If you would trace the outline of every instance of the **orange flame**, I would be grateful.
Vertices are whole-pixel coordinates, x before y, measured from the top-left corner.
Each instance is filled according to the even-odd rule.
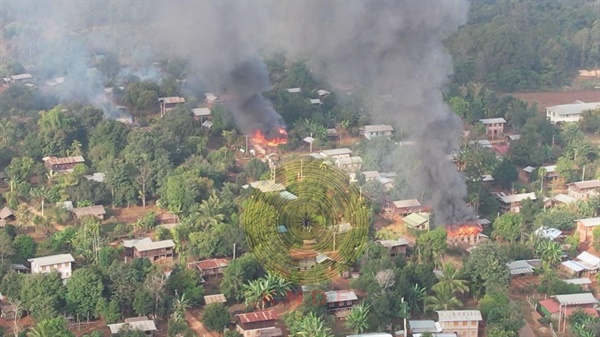
[[[449,237],[459,237],[476,235],[482,232],[482,227],[478,224],[464,224],[460,225],[452,225],[447,227],[447,233]]]
[[[287,143],[287,133],[284,128],[279,127],[278,132],[279,136],[273,138],[267,139],[263,133],[257,129],[251,137],[253,143],[258,145],[270,147],[276,147],[279,145]]]

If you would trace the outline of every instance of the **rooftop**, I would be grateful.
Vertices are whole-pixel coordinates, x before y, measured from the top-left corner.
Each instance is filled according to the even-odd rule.
[[[572,203],[576,201],[576,199],[572,197],[565,194],[558,194],[551,198],[554,200],[554,201],[567,204]]]
[[[594,304],[599,302],[593,295],[592,293],[580,293],[578,294],[571,294],[559,295],[551,296],[555,299],[562,305],[581,305]]]
[[[81,163],[85,162],[85,159],[81,156],[61,157],[62,158],[52,156],[48,156],[41,159],[45,162],[51,165],[68,164],[72,164]]]
[[[511,275],[519,275],[532,273],[534,272],[534,268],[533,266],[529,264],[527,260],[518,260],[506,264],[509,270]]]
[[[85,175],[84,177],[89,180],[97,182],[102,183],[105,181],[105,174],[103,173],[94,173],[91,175]]]
[[[269,310],[267,311],[263,311],[255,312],[240,314],[236,315],[236,316],[241,323],[251,323],[267,321],[276,320],[278,319],[278,317],[274,310]]]
[[[561,280],[564,282],[568,284],[584,285],[588,285],[592,283],[592,281],[588,278],[576,278],[572,279],[567,279]]]
[[[107,325],[109,328],[112,334],[117,334],[126,325],[128,325],[130,330],[137,330],[146,332],[147,331],[157,331],[157,329],[154,320],[143,320],[139,321],[134,321],[126,323],[122,323],[110,324]]]
[[[569,261],[565,261],[561,263],[562,266],[574,272],[580,272],[586,269],[585,267],[578,263],[574,261],[570,261],[569,259]]]
[[[589,181],[585,181],[575,182],[568,185],[573,186],[581,190],[585,189],[589,189],[600,188],[600,180],[587,180]]]
[[[197,108],[191,109],[191,112],[196,116],[210,116],[211,114],[211,110],[208,108],[204,107],[202,108]]]
[[[443,310],[441,311],[437,311],[440,323],[441,322],[464,321],[481,321],[482,319],[481,312],[478,310]]]
[[[490,118],[486,119],[480,119],[479,121],[485,125],[489,124],[506,123],[506,120],[503,118]]]
[[[418,207],[422,206],[421,205],[421,203],[416,199],[407,199],[403,200],[395,201],[392,202],[395,207],[398,208]]]
[[[287,88],[286,90],[290,93],[299,93],[301,92],[301,88]]]
[[[410,331],[414,334],[415,333],[428,332],[435,333],[439,332],[433,320],[409,320]]]
[[[597,217],[593,218],[588,218],[575,220],[583,226],[586,227],[593,227],[600,226],[600,217]]]
[[[354,157],[345,158],[341,158],[337,160],[337,163],[340,165],[347,165],[358,164],[362,163],[362,158],[359,156],[352,156]]]
[[[577,263],[585,267],[586,269],[591,270],[596,270],[600,268],[600,258],[586,251],[583,252],[577,256],[576,260],[578,260]]]
[[[600,108],[600,102],[583,103],[579,102],[581,103],[576,103],[559,105],[547,107],[546,109],[555,114],[560,115],[575,115],[580,114],[584,111],[594,109]]]
[[[259,190],[264,193],[273,192],[280,192],[286,190],[285,186],[281,184],[271,180],[264,180],[262,181],[258,181],[252,182],[251,181],[250,186]]]
[[[9,208],[7,207],[5,207],[0,210],[0,219],[5,219],[11,216],[14,216],[14,212]]]
[[[321,89],[317,91],[317,92],[319,96],[324,96],[330,94],[330,92],[326,90]]]
[[[217,258],[213,259],[209,259],[200,261],[194,263],[197,268],[203,270],[207,270],[220,268],[228,266],[229,262],[227,259],[221,258]]]
[[[375,241],[380,244],[384,247],[389,249],[394,247],[408,245],[408,240],[404,238],[400,238],[396,240],[381,240]]]
[[[123,244],[124,247],[129,248],[133,248],[139,243],[143,243],[148,244],[146,243],[150,243],[153,241],[149,238],[142,238],[144,239],[139,239],[123,240],[122,244]]]
[[[380,177],[380,173],[377,171],[364,171],[362,172],[361,172],[364,176],[366,180],[372,179],[376,179]]]
[[[185,103],[185,98],[176,96],[172,96],[174,97],[162,97],[158,99],[161,102],[165,104],[172,104],[181,103]]]
[[[336,291],[331,291],[325,292],[326,297],[327,299],[327,303],[332,303],[348,301],[358,300],[357,296],[353,291],[349,290],[340,290]]]
[[[365,133],[378,132],[391,132],[394,130],[392,126],[390,125],[367,125],[365,126],[364,127],[364,131]]]
[[[223,294],[217,294],[213,295],[210,295],[204,296],[204,300],[206,304],[217,303],[225,303],[226,301],[225,295]]]
[[[554,240],[558,238],[563,232],[555,228],[551,228],[541,227],[534,232],[537,236],[551,240]]]
[[[28,73],[24,73],[26,74],[20,74],[11,76],[12,81],[13,80],[17,80],[30,79],[32,78],[32,75]]]
[[[428,217],[417,213],[413,213],[403,218],[403,222],[410,227],[415,228],[420,226],[424,224],[429,221]]]
[[[71,254],[58,254],[60,255],[55,255],[28,259],[29,262],[37,264],[39,266],[46,266],[53,265],[70,262],[74,262],[74,259]]]
[[[218,100],[218,96],[214,95],[216,94],[210,93],[205,93],[205,97],[207,101],[213,103],[211,102],[216,102],[214,101]]]
[[[160,249],[171,248],[175,247],[175,245],[174,241],[169,239],[170,240],[165,240],[153,242],[141,241],[137,243],[134,247],[136,250],[140,252]]]
[[[322,104],[321,100],[319,99],[309,99],[310,103],[313,104]]]
[[[350,149],[346,148],[336,148],[338,149],[323,150],[322,149],[321,154],[327,157],[327,156],[331,156],[348,155],[352,154],[352,152]]]
[[[526,199],[536,200],[536,196],[534,192],[530,192],[532,193],[525,193],[510,195],[499,195],[499,198],[503,203],[508,204],[513,203],[520,202]]]
[[[71,211],[78,217],[80,217],[90,215],[96,216],[99,215],[104,215],[107,213],[102,205],[93,205],[95,206],[82,207],[78,208],[75,208]]]

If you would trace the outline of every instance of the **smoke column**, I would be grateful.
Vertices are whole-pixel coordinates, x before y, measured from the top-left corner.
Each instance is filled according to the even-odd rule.
[[[291,3],[281,7],[279,13],[284,16],[290,13],[299,19],[295,20],[291,17],[281,22],[289,29],[279,29],[275,31],[293,32],[292,36],[281,40],[292,42],[286,45],[286,49],[300,55],[307,55],[318,69],[316,73],[346,84],[360,84],[376,95],[391,94],[393,98],[372,111],[372,117],[376,123],[390,122],[409,134],[416,144],[403,159],[395,152],[396,167],[416,191],[427,191],[430,196],[438,224],[453,224],[473,220],[474,216],[462,200],[467,194],[464,178],[448,158],[453,151],[459,149],[462,132],[461,120],[443,103],[442,86],[452,72],[452,61],[442,44],[443,39],[467,21],[468,1],[363,1],[314,3],[310,2]]]
[[[215,90],[224,90],[234,98],[231,108],[238,126],[244,133],[259,128],[269,136],[280,122],[280,117],[260,94],[269,88],[267,69],[259,56],[264,50],[285,52],[291,57],[307,57],[314,73],[334,84],[351,84],[368,89],[373,95],[391,94],[395,99],[370,105],[374,123],[389,123],[409,134],[416,144],[408,155],[392,154],[397,170],[415,191],[426,192],[430,196],[438,224],[452,224],[470,220],[474,217],[465,205],[466,186],[462,176],[448,158],[453,151],[458,149],[461,136],[461,122],[443,102],[442,87],[451,72],[452,62],[441,42],[467,20],[468,0],[420,1],[406,0],[356,1],[289,1],[285,2],[175,1],[131,2],[110,1],[81,4],[66,1],[60,7],[53,3],[54,11],[21,12],[35,22],[62,22],[67,28],[76,24],[90,27],[108,24],[111,28],[100,41],[121,56],[151,50],[158,56],[186,58],[195,72],[201,74],[208,87]],[[68,55],[55,54],[58,61]]]

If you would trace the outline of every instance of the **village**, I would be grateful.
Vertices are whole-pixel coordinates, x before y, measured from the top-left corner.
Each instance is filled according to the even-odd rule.
[[[0,295],[0,336],[130,337],[147,336],[256,337],[587,337],[600,335],[600,93],[597,70],[585,70],[582,63],[570,86],[550,83],[546,92],[525,92],[524,78],[507,91],[508,75],[494,77],[494,82],[464,70],[459,62],[439,93],[451,116],[443,127],[420,118],[398,87],[338,81],[319,74],[317,62],[278,54],[260,56],[270,84],[255,92],[240,94],[235,82],[212,86],[200,79],[192,61],[176,57],[137,58],[98,48],[64,67],[35,57],[37,48],[32,42],[25,57],[20,27],[0,22],[6,41],[0,41]],[[239,115],[257,103],[280,118],[267,127]],[[442,212],[444,202],[458,204],[468,215],[451,219]],[[110,24],[71,34],[67,40],[90,39]],[[474,10],[484,12],[487,5],[477,4]]]

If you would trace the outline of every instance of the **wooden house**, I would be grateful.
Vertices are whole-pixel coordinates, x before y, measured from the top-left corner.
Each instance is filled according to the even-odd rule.
[[[111,334],[119,334],[120,332],[133,330],[138,331],[142,331],[145,335],[149,336],[153,336],[157,329],[154,321],[145,316],[141,316],[143,317],[126,318],[123,323],[110,324],[106,325],[109,327]]]
[[[576,231],[578,234],[580,242],[591,242],[593,239],[593,231],[596,227],[600,226],[600,217],[596,217],[594,218],[590,218],[580,219],[576,220]]]
[[[590,180],[586,181],[575,182],[568,185],[568,195],[578,200],[586,200],[594,196],[599,195],[600,187],[600,180]]]
[[[81,156],[77,156],[65,157],[60,158],[51,156],[47,156],[42,159],[46,168],[53,171],[58,172],[63,172],[72,170],[77,164],[84,163],[85,159]]]
[[[350,290],[339,290],[337,291],[331,291],[325,292],[327,306],[327,310],[339,310],[348,309],[352,307],[358,303],[358,299],[357,294]]]
[[[442,310],[437,312],[438,316],[438,321],[444,333],[454,333],[459,337],[478,337],[479,322],[483,320],[480,310]]]
[[[223,274],[225,269],[229,264],[229,260],[222,258],[217,258],[213,259],[210,259],[189,263],[187,267],[191,269],[195,268],[199,271],[202,277],[218,276]]]
[[[77,208],[73,208],[72,211],[76,219],[81,219],[86,216],[93,216],[101,220],[104,220],[104,217],[106,213],[106,211],[102,205],[93,205],[95,206],[81,207]]]
[[[393,240],[381,240],[375,241],[378,243],[389,250],[391,258],[392,257],[396,257],[400,255],[405,255],[408,244],[408,240],[404,238],[399,238],[401,239]]]
[[[275,325],[278,319],[278,317],[274,310],[268,310],[266,311],[262,311],[239,314],[235,316],[236,330],[245,337],[261,337],[265,336],[274,337],[278,337],[283,336],[281,329],[276,327]]]
[[[172,262],[176,254],[174,250],[175,244],[173,240],[169,240],[165,240],[153,242],[149,242],[143,240],[134,245],[132,252],[134,258],[148,258],[151,262],[155,263]]]

